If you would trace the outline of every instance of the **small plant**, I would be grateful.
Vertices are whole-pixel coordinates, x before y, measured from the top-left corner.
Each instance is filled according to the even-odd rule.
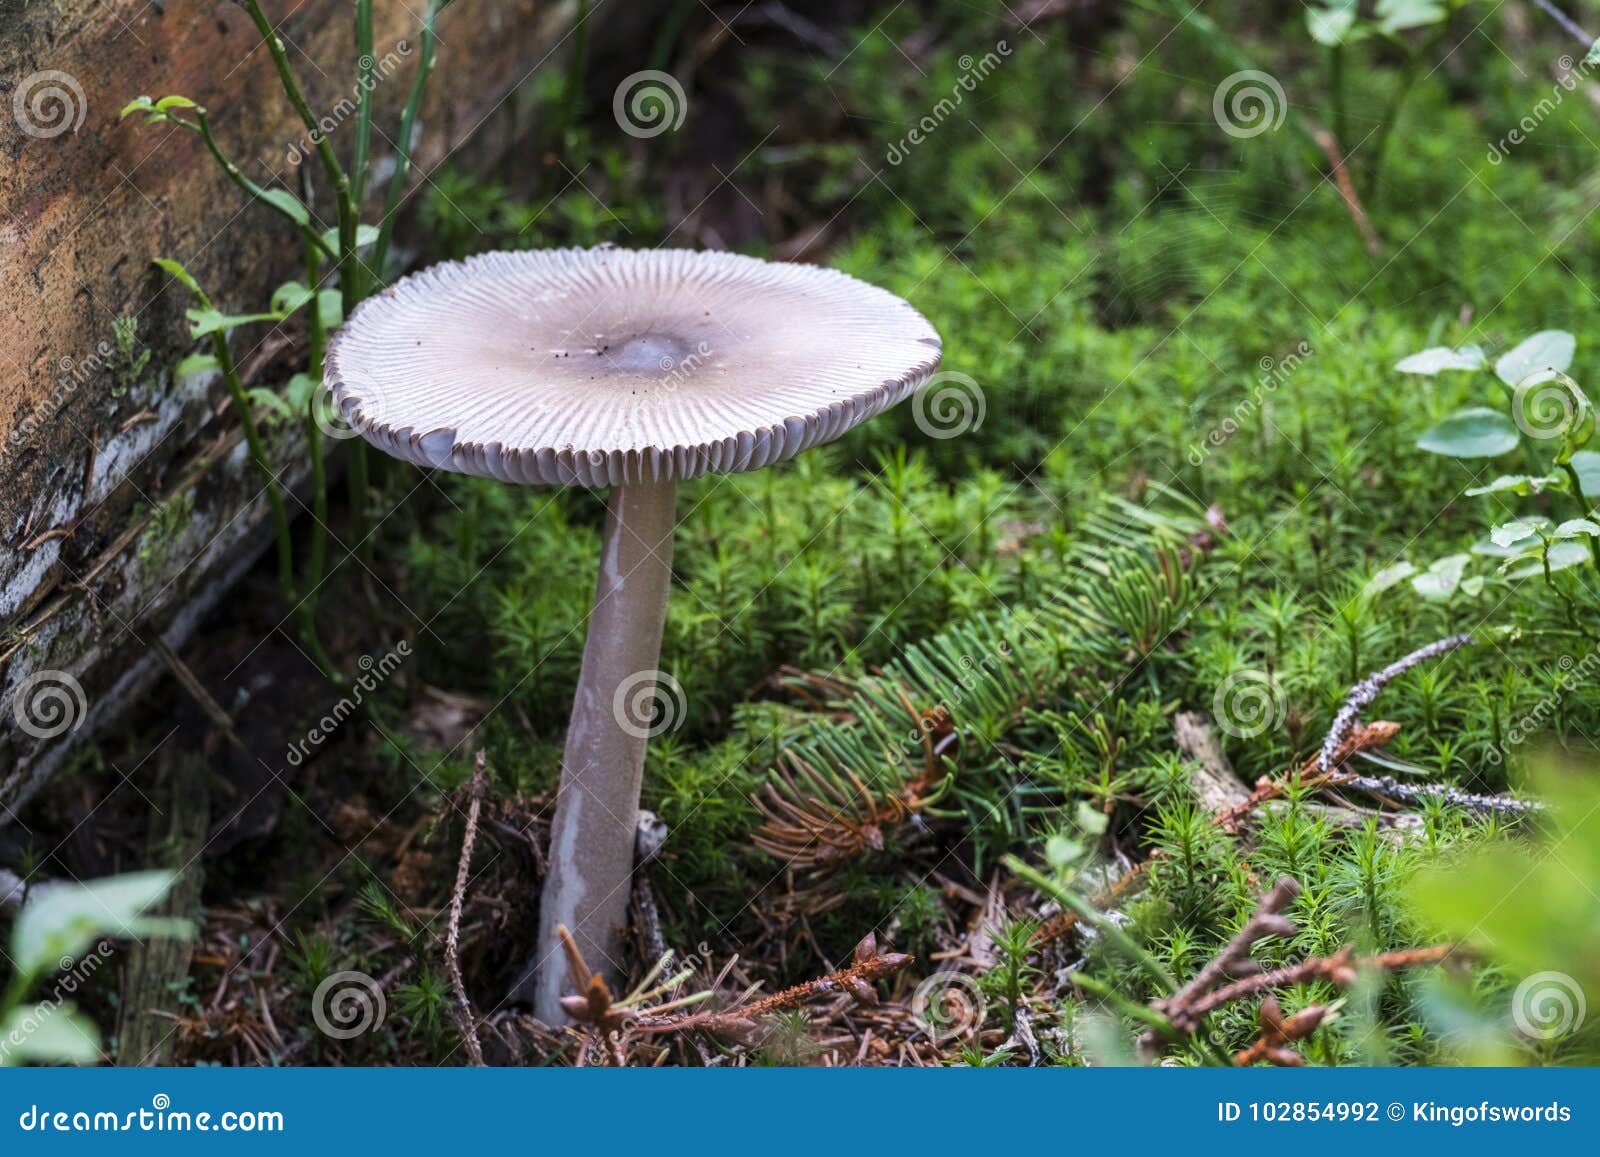
[[[257,0],[241,0],[271,57],[285,95],[303,123],[336,208],[337,223],[327,229],[314,219],[307,201],[286,188],[261,186],[224,152],[214,134],[208,110],[184,95],[140,96],[123,107],[120,116],[143,115],[145,125],[169,125],[196,134],[215,161],[244,194],[293,226],[303,242],[305,281],[279,287],[265,312],[228,317],[216,310],[189,275],[173,262],[157,263],[188,287],[201,304],[188,312],[193,339],[212,338],[213,354],[187,360],[179,371],[221,370],[245,428],[252,459],[263,474],[278,537],[279,588],[301,617],[301,636],[325,674],[338,682],[339,676],[318,640],[315,613],[326,567],[328,509],[322,430],[331,419],[321,387],[328,334],[366,297],[386,283],[392,232],[410,172],[422,99],[434,66],[437,18],[452,0],[429,0],[421,19],[419,56],[397,135],[397,150],[377,226],[361,223],[370,163],[374,69],[372,0],[355,2],[355,44],[358,61],[356,126],[349,164],[342,163],[303,94],[284,45]],[[286,512],[250,403],[279,418],[301,415],[312,468],[314,524],[305,580],[296,597]],[[292,378],[285,393],[243,389],[226,349],[228,333],[241,326],[261,322],[281,323],[305,310],[308,338],[307,369]],[[353,549],[364,556],[368,552],[366,519],[368,475],[364,443],[353,440],[348,471]]]
[[[1425,452],[1462,460],[1497,458],[1520,450],[1526,457],[1529,473],[1503,475],[1465,491],[1468,496],[1549,496],[1565,507],[1561,522],[1539,512],[1497,524],[1469,553],[1454,553],[1432,562],[1424,571],[1405,561],[1382,570],[1367,586],[1372,595],[1407,579],[1422,598],[1437,601],[1480,595],[1488,576],[1467,574],[1475,556],[1500,559],[1499,576],[1509,583],[1540,575],[1576,618],[1573,590],[1557,585],[1556,573],[1589,563],[1600,573],[1600,519],[1593,502],[1600,497],[1600,453],[1584,449],[1596,433],[1596,414],[1586,394],[1566,372],[1575,353],[1575,338],[1562,330],[1538,332],[1498,358],[1493,367],[1510,411],[1484,404],[1459,410],[1426,431],[1416,443]],[[1470,344],[1457,349],[1434,347],[1403,359],[1395,366],[1400,372],[1431,377],[1444,372],[1479,372],[1489,365],[1483,349]]]
[[[113,369],[114,385],[112,392],[114,397],[122,397],[140,384],[152,355],[151,350],[141,344],[138,337],[138,316],[127,313],[115,319],[113,325],[116,359]]]

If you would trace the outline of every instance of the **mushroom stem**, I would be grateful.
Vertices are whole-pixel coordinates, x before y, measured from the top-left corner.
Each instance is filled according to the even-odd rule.
[[[627,919],[645,753],[649,737],[678,718],[678,705],[667,701],[655,712],[659,655],[670,585],[676,486],[671,480],[614,487],[609,495],[597,586],[567,738],[551,836],[548,871],[542,893],[534,1003],[537,1016],[552,1026],[567,1021],[559,998],[582,989],[588,978],[569,978],[556,928],[565,924],[585,958],[610,981],[622,972],[621,939]]]

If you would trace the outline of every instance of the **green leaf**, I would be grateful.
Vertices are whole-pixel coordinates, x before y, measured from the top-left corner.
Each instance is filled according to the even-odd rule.
[[[357,225],[356,234],[356,246],[358,250],[376,243],[381,231],[376,227],[369,224],[362,223]],[[321,239],[326,247],[335,253],[339,252],[339,235],[337,227],[327,229],[321,235]]]
[[[248,390],[246,396],[253,402],[286,417],[291,416],[293,412],[287,401],[274,390],[263,387],[257,387]]]
[[[55,1005],[47,1002],[36,1006],[13,1009],[0,1023],[0,1066],[32,1061],[49,1064],[95,1064],[100,1058],[99,1030],[69,1003]]]
[[[1087,801],[1080,800],[1076,809],[1076,820],[1079,827],[1085,832],[1097,836],[1102,834],[1107,830],[1109,819],[1104,812],[1096,808]]]
[[[1575,338],[1570,332],[1557,330],[1547,330],[1534,334],[1500,357],[1495,364],[1495,373],[1508,385],[1517,386],[1536,373],[1547,371],[1565,371],[1570,365],[1575,352]]]
[[[173,277],[187,288],[204,303],[209,304],[209,300],[197,282],[182,264],[174,260],[162,258],[156,258],[153,263]]]
[[[287,190],[279,189],[264,190],[260,199],[274,206],[287,215],[299,225],[309,227],[310,223],[309,213],[300,200]]]
[[[1569,464],[1577,473],[1579,483],[1585,496],[1600,497],[1600,452],[1590,451],[1578,451],[1572,454]]]
[[[313,298],[312,290],[300,282],[292,281],[279,286],[272,295],[268,307],[281,318],[293,313]]]
[[[1404,887],[1428,923],[1449,939],[1471,939],[1508,978],[1559,977],[1573,987],[1576,1009],[1582,1010],[1586,995],[1590,1017],[1600,1001],[1600,784],[1576,767],[1535,766],[1526,795],[1547,802],[1547,810],[1536,825],[1524,825],[1519,838],[1479,841],[1468,855],[1441,857],[1417,872]],[[1572,1027],[1571,1045],[1583,1044],[1581,1011]],[[1548,725],[1541,713],[1535,726],[1532,717],[1523,724],[1525,731],[1542,730]],[[1526,1063],[1526,1043],[1517,1049],[1517,1058]],[[1530,994],[1526,1005],[1533,1006],[1539,998]]]
[[[142,914],[165,898],[172,885],[175,873],[167,871],[144,871],[120,875],[86,883],[52,883],[37,888],[17,916],[12,930],[11,955],[14,969],[22,976],[34,977],[69,965],[95,941],[104,937],[127,938],[148,935],[171,936],[188,927],[187,922],[147,917]]]
[[[1448,14],[1445,5],[1434,0],[1379,0],[1374,9],[1381,33],[1392,36],[1402,32],[1443,22]]]
[[[186,312],[191,325],[191,336],[196,339],[206,337],[218,332],[225,333],[245,325],[268,321],[274,322],[282,320],[281,315],[274,313],[263,313],[244,315],[226,315],[214,309],[191,308]]]
[[[1412,577],[1412,586],[1420,596],[1433,601],[1441,601],[1450,598],[1455,592],[1460,583],[1471,555],[1463,553],[1442,558],[1433,563],[1427,573]]]
[[[1464,492],[1468,496],[1478,496],[1509,491],[1523,496],[1536,495],[1548,489],[1563,490],[1568,479],[1562,474],[1550,474],[1542,476],[1522,475],[1501,475],[1487,485],[1469,488]]]
[[[1502,570],[1507,571],[1506,578],[1513,581],[1543,575],[1547,567],[1551,573],[1587,564],[1591,557],[1589,548],[1581,542],[1566,541],[1553,543],[1539,560],[1515,571],[1508,571],[1514,559],[1502,565]]]
[[[1455,350],[1445,347],[1433,347],[1402,359],[1393,367],[1400,372],[1430,376],[1446,371],[1458,370],[1469,371],[1482,369],[1486,363],[1484,351],[1478,345],[1468,345]]]
[[[300,372],[293,375],[287,384],[285,394],[288,405],[293,412],[302,414],[306,411],[312,397],[316,390],[317,382],[308,373]]]
[[[1513,559],[1541,550],[1543,541],[1540,533],[1550,525],[1550,521],[1542,516],[1515,521],[1491,531],[1491,538],[1479,541],[1471,549],[1473,554],[1504,559]]]
[[[1416,566],[1408,561],[1402,561],[1377,572],[1362,590],[1363,597],[1371,597],[1394,586],[1417,573]]]
[[[332,331],[342,324],[343,318],[342,298],[338,290],[326,289],[318,292],[318,307],[321,321],[325,331]]]
[[[152,97],[142,95],[129,102],[119,111],[118,120],[123,119],[135,112],[153,109]]]
[[[1306,8],[1306,22],[1310,37],[1319,44],[1331,47],[1345,43],[1357,19],[1357,0],[1322,0],[1319,4]]]
[[[1586,538],[1600,537],[1600,524],[1586,518],[1577,518],[1564,521],[1560,524],[1550,533],[1549,537],[1554,540],[1567,540],[1579,538]]]
[[[169,95],[155,102],[155,108],[160,111],[165,112],[175,109],[185,109],[200,108],[197,102],[181,95]]]
[[[1590,47],[1582,63],[1588,66],[1592,66],[1596,64],[1600,64],[1600,39],[1597,39]]]
[[[1498,456],[1516,448],[1519,442],[1518,431],[1509,418],[1498,411],[1483,407],[1474,407],[1455,413],[1423,434],[1416,443],[1419,448],[1429,452],[1456,458],[1478,458]]]
[[[178,380],[220,370],[220,366],[216,357],[209,354],[192,355],[183,359],[178,363],[173,372],[174,380]]]
[[[1530,542],[1537,544],[1541,539],[1542,533],[1548,525],[1548,520],[1541,518],[1518,520],[1492,528],[1490,537],[1493,544],[1503,549],[1512,549],[1518,545]]]

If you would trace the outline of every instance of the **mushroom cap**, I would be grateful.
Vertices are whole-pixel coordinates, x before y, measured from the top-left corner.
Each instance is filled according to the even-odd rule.
[[[816,266],[770,262],[726,252],[602,248],[493,253],[438,265],[405,278],[360,306],[337,334],[326,356],[326,376],[337,411],[361,436],[386,453],[419,465],[527,484],[624,485],[758,469],[827,441],[901,401],[927,380],[941,360],[941,340],[927,320],[899,297],[839,272]]]

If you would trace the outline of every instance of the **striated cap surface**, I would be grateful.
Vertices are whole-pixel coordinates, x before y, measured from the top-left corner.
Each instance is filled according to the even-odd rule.
[[[940,338],[927,320],[900,298],[837,271],[716,252],[606,248],[495,253],[438,265],[409,277],[361,305],[334,338],[326,358],[326,376],[337,410],[369,443],[396,457],[426,466],[520,483],[607,486],[758,469],[827,441],[903,400],[931,375],[940,360]]]

